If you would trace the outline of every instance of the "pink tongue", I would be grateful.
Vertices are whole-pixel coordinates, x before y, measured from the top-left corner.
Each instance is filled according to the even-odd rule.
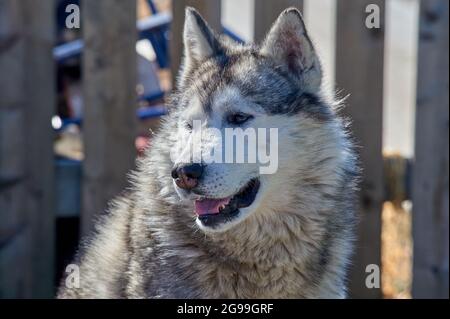
[[[226,197],[228,198],[220,199],[210,199],[196,200],[195,203],[195,212],[197,215],[214,214],[218,214],[219,212],[219,208],[220,206],[228,204],[230,201],[231,197]]]

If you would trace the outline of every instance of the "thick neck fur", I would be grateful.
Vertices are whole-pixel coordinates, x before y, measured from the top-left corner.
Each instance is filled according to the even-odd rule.
[[[153,202],[147,206],[155,210],[148,217],[148,226],[156,241],[165,245],[158,258],[167,258],[177,265],[184,277],[195,278],[194,282],[203,288],[202,295],[193,295],[193,297],[239,297],[252,298],[275,297],[342,297],[342,291],[332,290],[342,286],[346,261],[350,247],[345,237],[351,235],[344,229],[351,226],[340,224],[345,221],[346,207],[341,203],[345,201],[340,193],[345,183],[340,177],[344,172],[344,168],[339,166],[340,159],[327,156],[328,162],[318,158],[310,163],[315,169],[306,166],[293,168],[290,162],[286,166],[301,172],[298,174],[281,170],[280,174],[285,174],[282,184],[276,185],[277,191],[270,191],[267,196],[261,203],[258,210],[238,225],[222,233],[204,234],[195,224],[192,207],[180,203],[170,180],[164,177],[142,181],[141,186],[148,195],[148,185],[153,184],[154,189],[162,189],[164,201]],[[342,229],[339,234],[330,235],[330,229]],[[289,175],[302,176],[301,180],[289,180]],[[327,272],[326,268],[333,264],[337,272]],[[164,212],[171,211],[170,215],[160,215],[158,211]],[[162,171],[142,176],[157,176]],[[166,206],[166,209],[158,209],[159,205]]]
[[[245,298],[309,298],[322,297],[336,292],[320,289],[321,283],[311,281],[312,278],[323,280],[325,288],[327,282],[338,281],[338,278],[324,278],[326,263],[336,261],[326,260],[332,247],[322,247],[327,244],[327,226],[322,224],[329,221],[314,220],[298,211],[276,211],[268,208],[266,211],[259,210],[239,225],[223,233],[205,235],[199,231],[193,230],[191,234],[170,227],[165,234],[165,243],[169,237],[173,247],[167,247],[176,256],[179,251],[178,257],[172,257],[185,276],[195,278],[195,282],[202,288],[201,295],[192,297]],[[329,284],[330,287],[336,287],[336,284]],[[278,218],[281,214],[284,218]]]

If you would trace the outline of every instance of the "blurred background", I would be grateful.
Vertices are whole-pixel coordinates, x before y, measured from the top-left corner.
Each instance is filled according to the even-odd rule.
[[[105,210],[108,201],[127,186],[126,175],[145,148],[151,147],[152,133],[158,130],[159,122],[166,112],[165,100],[173,86],[182,55],[181,35],[186,5],[195,6],[216,30],[240,42],[260,41],[280,12],[287,7],[295,6],[302,11],[311,36],[323,61],[326,77],[326,89],[340,97],[349,96],[344,114],[351,117],[364,170],[360,200],[360,221],[356,253],[350,274],[350,298],[449,298],[449,214],[448,197],[449,141],[448,48],[449,1],[445,0],[125,0],[0,0],[0,298],[52,298],[66,265],[74,257],[80,236],[91,231],[94,217]],[[380,287],[368,288],[366,266],[379,265],[381,273]],[[369,4],[377,5],[380,18],[379,28],[367,28],[365,21],[372,11],[365,11]]]

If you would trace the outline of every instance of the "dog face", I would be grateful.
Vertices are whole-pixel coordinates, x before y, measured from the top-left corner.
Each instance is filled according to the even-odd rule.
[[[340,151],[329,136],[333,135],[333,111],[319,96],[322,76],[320,63],[305,28],[300,12],[295,9],[288,9],[281,14],[260,46],[241,45],[216,35],[194,9],[187,9],[184,32],[185,59],[178,81],[178,92],[175,99],[175,109],[172,115],[178,125],[171,156],[173,163],[172,176],[175,189],[182,199],[193,202],[198,226],[206,232],[223,232],[259,212],[262,205],[266,207],[283,201],[284,196],[294,192],[292,178],[300,173],[307,179],[310,171],[322,169],[314,164],[318,161],[335,156]],[[235,134],[233,146],[227,148],[231,131]],[[237,162],[237,150],[242,150],[244,161]],[[232,161],[225,160],[231,155]]]

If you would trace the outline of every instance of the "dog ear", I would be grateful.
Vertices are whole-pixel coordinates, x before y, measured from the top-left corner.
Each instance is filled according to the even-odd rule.
[[[215,34],[198,12],[194,9],[187,6],[185,14],[185,20],[183,37],[185,58],[184,63],[184,67],[187,69],[191,68],[199,64],[209,58],[220,53],[220,44]]]
[[[321,65],[312,43],[307,33],[306,28],[301,13],[295,8],[290,8],[282,12],[267,35],[261,47],[260,51],[263,56],[272,57],[279,66],[287,67],[288,71],[296,75],[300,79],[305,90],[315,91],[320,88],[322,76]]]

